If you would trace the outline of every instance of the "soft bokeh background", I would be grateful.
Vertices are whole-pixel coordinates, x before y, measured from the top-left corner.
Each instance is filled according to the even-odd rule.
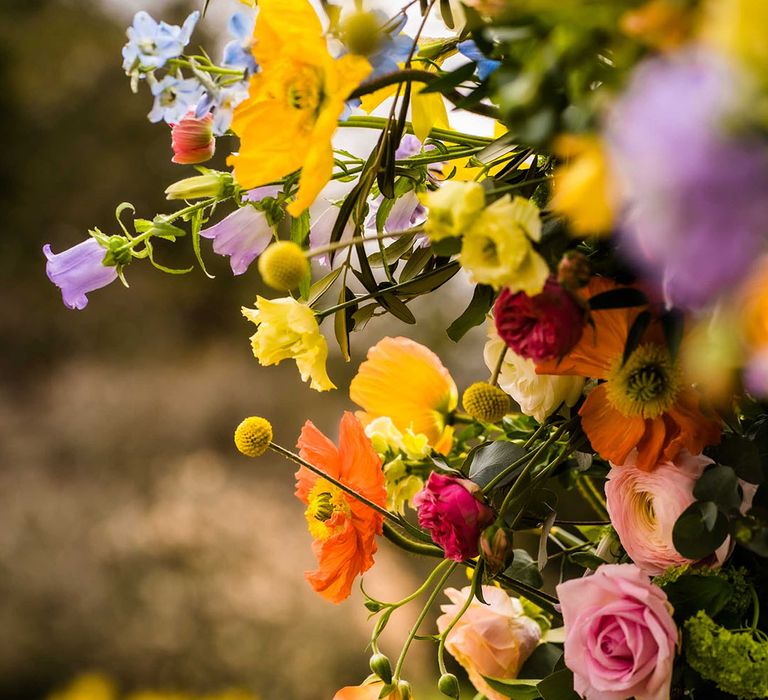
[[[347,366],[333,353],[330,371],[340,390],[319,396],[300,383],[294,365],[260,369],[250,353],[248,338],[252,330],[238,311],[260,291],[254,272],[233,280],[226,261],[206,252],[214,281],[198,272],[172,278],[138,262],[127,270],[130,291],[117,284],[92,294],[86,311],[69,311],[45,276],[41,245],[50,242],[56,252],[82,240],[89,226],[115,233],[114,206],[131,201],[141,217],[170,210],[161,191],[190,170],[171,164],[168,127],[148,124],[149,94],[132,95],[120,65],[125,26],[138,7],[150,8],[167,20],[180,21],[194,4],[141,0],[0,0],[0,219],[2,226],[0,340],[0,698],[18,700],[40,699],[89,668],[105,672],[125,689],[160,688],[205,692],[231,686],[249,688],[267,699],[323,700],[342,684],[359,682],[367,673],[366,643],[371,630],[358,594],[337,608],[312,594],[301,573],[314,564],[300,504],[293,498],[292,466],[272,459],[252,462],[234,452],[231,430],[245,415],[262,414],[274,421],[277,441],[291,447],[307,417],[334,436],[342,409],[351,408],[345,388],[368,346],[386,334],[405,334],[426,342],[440,353],[461,387],[486,375],[481,358],[482,329],[477,329],[457,349],[443,331],[464,305],[467,287],[460,279],[415,309],[420,326],[373,322],[363,335],[353,336],[354,358]],[[369,590],[391,600],[408,593],[419,583],[423,566],[382,543],[376,566],[365,580]],[[236,0],[216,0],[194,42],[215,46]],[[433,651],[422,644],[409,664],[409,676],[417,682],[434,674]],[[393,656],[415,611],[395,617],[386,650]],[[158,253],[170,265],[192,264],[188,241]]]

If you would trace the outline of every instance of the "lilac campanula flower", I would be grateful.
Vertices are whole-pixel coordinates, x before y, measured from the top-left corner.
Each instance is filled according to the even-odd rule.
[[[649,279],[656,282],[669,303],[687,307],[701,307],[742,277],[760,249],[768,220],[768,150],[765,139],[752,135],[735,112],[744,103],[748,93],[732,69],[714,57],[692,51],[678,56],[648,60],[636,70],[628,87],[610,114],[606,131],[607,148],[623,187],[624,211],[619,226],[619,246]]]
[[[234,38],[224,46],[222,64],[228,67],[244,69],[248,75],[256,72],[258,65],[251,50],[255,20],[255,13],[244,10],[238,10],[228,20],[228,31]]]
[[[152,84],[150,88],[155,99],[153,107],[148,116],[149,120],[154,123],[163,120],[170,124],[179,123],[189,111],[195,108],[202,95],[203,89],[199,82],[195,79],[181,79],[167,74],[163,79]]]
[[[213,249],[218,255],[230,256],[230,265],[235,276],[245,273],[250,264],[262,253],[273,240],[274,230],[265,213],[250,204],[245,204],[216,224],[200,231],[200,236],[213,240]],[[279,191],[279,187],[261,187],[247,193],[245,199],[249,202],[257,202],[267,197],[272,197]]]
[[[87,293],[106,286],[116,280],[118,276],[116,267],[103,265],[103,261],[107,251],[95,238],[88,239],[58,254],[52,252],[50,244],[44,246],[43,251],[47,259],[46,270],[49,279],[61,289],[64,303],[69,309],[84,309],[88,302]]]
[[[479,50],[476,44],[473,40],[466,40],[458,43],[457,48],[460,53],[471,61],[475,62],[477,69],[477,74],[480,81],[485,80],[500,67],[501,63],[500,61],[489,59]]]
[[[162,67],[168,60],[179,57],[188,43],[200,16],[200,12],[196,11],[190,14],[181,27],[154,20],[146,11],[138,11],[134,17],[133,24],[127,29],[128,42],[122,50],[123,66],[126,73],[155,70]]]
[[[414,134],[404,134],[398,147],[395,152],[395,156],[396,160],[402,160],[416,155],[421,152],[422,143]]]

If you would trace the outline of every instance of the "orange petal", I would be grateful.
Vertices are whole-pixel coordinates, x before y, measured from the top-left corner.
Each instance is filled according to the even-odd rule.
[[[315,591],[331,602],[338,603],[349,597],[356,576],[369,568],[372,562],[371,553],[368,557],[359,549],[358,534],[349,517],[343,519],[343,529],[325,540],[313,542],[313,550],[318,562],[318,568],[313,571],[305,572],[305,577]],[[341,524],[337,521],[334,526]]]
[[[350,398],[363,408],[369,419],[387,415],[401,431],[411,428],[418,433],[424,433],[433,447],[442,440],[445,427],[445,416],[455,408],[458,402],[457,388],[449,373],[435,354],[426,347],[405,337],[383,339],[368,351],[368,360],[362,363],[350,386]]]
[[[300,456],[308,462],[321,469],[334,478],[338,478],[341,471],[339,453],[334,443],[315,427],[311,421],[307,421],[303,427],[297,444]],[[307,503],[308,494],[318,477],[312,472],[304,467],[300,467],[296,474],[296,496],[305,503]]]
[[[671,436],[663,456],[670,461],[674,460],[682,449],[686,449],[690,454],[699,455],[707,445],[720,443],[722,429],[720,420],[714,416],[706,416],[701,409],[699,397],[694,390],[686,388],[681,390],[674,405],[667,411],[667,421],[673,423],[670,430]]]
[[[637,446],[638,452],[636,466],[643,471],[652,471],[662,460],[662,455],[668,435],[664,416],[645,420],[645,433]]]
[[[384,686],[383,682],[378,681],[373,683],[359,686],[348,686],[341,689],[334,695],[333,700],[377,700]],[[386,697],[384,700],[394,700],[396,693],[394,692]]]
[[[624,464],[629,454],[641,440],[645,432],[645,421],[640,417],[627,417],[618,412],[608,400],[604,383],[591,391],[578,413],[582,416],[582,427],[593,447],[603,458],[620,465]]]

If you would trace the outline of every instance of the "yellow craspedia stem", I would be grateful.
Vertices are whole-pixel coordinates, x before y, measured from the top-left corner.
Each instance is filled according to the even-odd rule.
[[[272,440],[273,434],[272,427],[269,421],[261,417],[254,416],[247,418],[240,423],[236,429],[234,435],[234,441],[237,448],[241,453],[247,456],[256,458],[262,456],[267,450]]]
[[[295,289],[310,272],[309,263],[302,248],[293,241],[279,241],[270,245],[258,259],[258,268],[264,282],[274,289],[281,291],[289,291]]]
[[[485,382],[476,382],[466,389],[462,398],[462,402],[464,409],[473,419],[489,423],[495,423],[501,420],[510,410],[510,401],[508,395],[497,387]]]

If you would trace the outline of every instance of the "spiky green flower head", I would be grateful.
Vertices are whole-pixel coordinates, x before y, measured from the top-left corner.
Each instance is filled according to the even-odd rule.
[[[687,661],[702,677],[715,683],[719,689],[745,700],[768,698],[768,639],[757,640],[751,631],[743,632],[733,632],[717,624],[703,611],[699,611],[695,616],[688,619],[685,624],[686,639],[684,643]]]
[[[465,410],[473,419],[488,423],[495,423],[501,420],[510,410],[510,400],[508,395],[497,387],[485,382],[476,382],[466,389],[462,398],[462,404]]]
[[[297,288],[304,278],[308,276],[310,272],[309,263],[303,250],[299,245],[291,241],[277,241],[268,247],[258,259],[258,269],[264,282],[270,287],[279,291],[289,291]]]
[[[236,429],[234,435],[234,441],[237,448],[241,453],[247,456],[256,458],[262,456],[267,450],[272,440],[273,434],[272,427],[269,421],[261,417],[254,416],[247,418],[240,423]]]

